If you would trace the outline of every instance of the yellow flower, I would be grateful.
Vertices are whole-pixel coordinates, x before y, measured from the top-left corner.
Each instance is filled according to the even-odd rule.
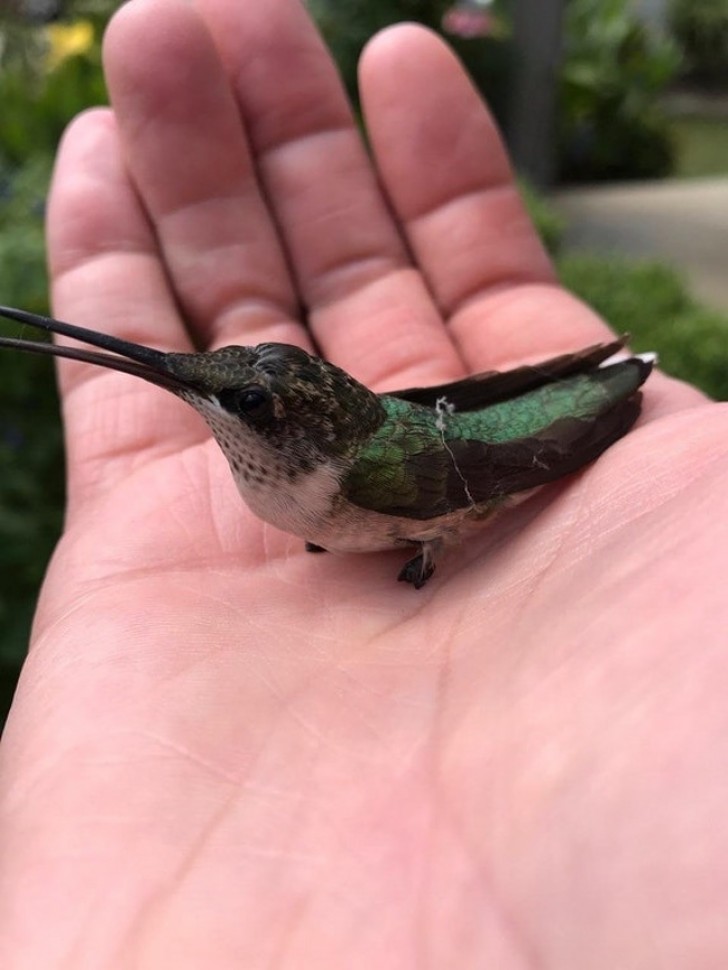
[[[73,56],[86,53],[93,46],[94,38],[94,31],[92,23],[87,20],[79,20],[72,23],[54,23],[47,26],[46,31],[48,41],[47,66],[50,71],[54,70],[66,59]]]

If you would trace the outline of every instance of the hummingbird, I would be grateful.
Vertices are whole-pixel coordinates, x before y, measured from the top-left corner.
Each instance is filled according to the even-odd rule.
[[[85,343],[96,350],[7,337],[0,339],[0,346],[88,362],[138,377],[173,393],[193,407],[207,423],[226,458],[242,498],[259,518],[303,539],[309,552],[365,552],[402,547],[415,551],[397,577],[419,589],[432,577],[440,551],[542,486],[570,474],[595,459],[630,429],[641,411],[641,387],[652,369],[655,354],[630,355],[623,350],[626,337],[509,371],[482,373],[441,385],[375,393],[340,368],[293,345],[278,343],[228,347],[209,352],[166,352],[20,309],[0,307],[0,316]]]

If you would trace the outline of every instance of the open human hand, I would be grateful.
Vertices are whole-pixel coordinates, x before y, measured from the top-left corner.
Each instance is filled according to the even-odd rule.
[[[300,542],[256,521],[240,502],[223,457],[194,412],[164,392],[114,372],[63,361],[60,374],[68,448],[69,502],[66,528],[43,587],[30,652],[2,745],[0,793],[0,965],[10,970],[165,968],[470,968],[714,968],[728,959],[727,660],[728,460],[727,410],[662,374],[649,378],[642,422],[591,467],[547,490],[447,556],[435,580],[418,594],[393,582],[401,555],[307,556]],[[65,319],[167,350],[278,340],[314,347],[377,390],[451,380],[465,373],[537,360],[607,338],[606,325],[560,287],[521,206],[494,124],[455,60],[436,36],[411,24],[385,31],[368,46],[361,68],[362,103],[373,156],[367,156],[332,65],[299,0],[131,0],[108,30],[105,61],[113,107],[79,117],[64,138],[54,179],[48,227],[55,313]]]

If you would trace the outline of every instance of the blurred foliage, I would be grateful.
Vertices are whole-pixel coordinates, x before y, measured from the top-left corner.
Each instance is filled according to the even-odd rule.
[[[670,26],[673,34],[684,54],[684,73],[692,80],[705,85],[723,87],[728,86],[728,0],[673,0],[669,12]]]
[[[728,175],[728,118],[714,118],[686,116],[672,118],[671,128],[676,149],[676,160],[675,175],[681,177],[696,177],[712,175]]]
[[[0,353],[0,598],[0,667],[17,665],[24,652],[39,583],[60,528],[63,497],[61,436],[53,368],[49,360],[4,351]],[[30,157],[25,165],[6,174],[0,201],[0,294],[3,302],[39,312],[46,311],[47,289],[43,250],[43,209],[50,162],[44,151]]]
[[[62,132],[71,118],[86,107],[107,102],[101,66],[100,44],[105,22],[119,3],[85,0],[77,0],[63,4],[63,18],[52,24],[41,26],[5,15],[0,22],[0,102],[3,106],[0,118],[0,164],[4,169],[25,163],[29,157],[52,156]]]
[[[506,0],[497,0],[492,4],[494,25],[490,36],[465,37],[443,32],[443,16],[453,5],[453,0],[308,0],[308,6],[328,46],[333,53],[350,97],[358,107],[357,67],[361,52],[369,39],[381,29],[402,21],[418,22],[442,34],[464,64],[479,90],[485,94],[496,117],[503,124],[507,107],[508,79],[510,60],[510,48],[503,40],[507,34],[507,21],[500,10],[507,5]]]
[[[333,51],[341,74],[348,91],[353,100],[358,100],[357,79],[357,66],[362,49],[373,34],[390,25],[403,20],[415,21],[438,30],[443,16],[449,5],[449,0],[360,0],[308,0],[307,5],[328,47]]]
[[[0,362],[0,380],[2,384],[2,408],[0,415],[0,579],[0,664],[17,662],[23,656],[36,595],[46,564],[60,530],[63,504],[62,448],[53,367],[48,359],[3,352]]]
[[[36,312],[45,312],[47,305],[47,281],[44,250],[44,229],[43,224],[46,191],[52,164],[51,156],[43,151],[29,155],[24,165],[5,169],[2,173],[0,196],[0,292],[4,305],[19,305]]]
[[[3,5],[0,20],[0,279],[0,302],[39,312],[47,311],[47,279],[44,254],[43,223],[47,187],[57,142],[70,119],[86,107],[107,101],[100,65],[100,42],[105,22],[119,3],[106,0],[69,0],[58,10],[49,2],[44,9],[58,17],[52,24],[37,23],[33,18],[42,7],[17,0]],[[0,359],[0,724],[23,656],[39,586],[61,526],[63,502],[63,468],[61,434],[53,368],[50,360],[2,351]],[[2,332],[17,334],[17,328],[7,325]]]
[[[560,179],[570,181],[657,177],[670,173],[673,158],[668,119],[660,105],[659,97],[679,69],[680,57],[677,47],[669,38],[656,36],[630,10],[629,0],[570,0],[566,9],[565,45],[560,86]]]
[[[661,368],[672,375],[694,384],[717,400],[728,400],[728,316],[716,310],[708,309],[693,299],[680,274],[662,263],[583,255],[567,254],[557,260],[563,284],[582,298],[607,320],[616,332],[628,332],[632,337],[630,345],[639,351],[656,350],[659,355]]]
[[[522,198],[531,219],[538,233],[549,252],[554,255],[559,251],[566,227],[564,219],[552,204],[528,182],[524,179],[519,179],[519,187]]]

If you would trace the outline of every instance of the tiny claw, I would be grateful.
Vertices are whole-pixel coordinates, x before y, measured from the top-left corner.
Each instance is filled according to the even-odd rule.
[[[398,581],[403,582],[407,582],[413,585],[415,589],[421,589],[433,574],[435,570],[435,564],[430,556],[421,553],[405,563],[398,576]]]
[[[323,553],[328,551],[325,548],[308,541],[305,541],[305,550],[310,553]]]

